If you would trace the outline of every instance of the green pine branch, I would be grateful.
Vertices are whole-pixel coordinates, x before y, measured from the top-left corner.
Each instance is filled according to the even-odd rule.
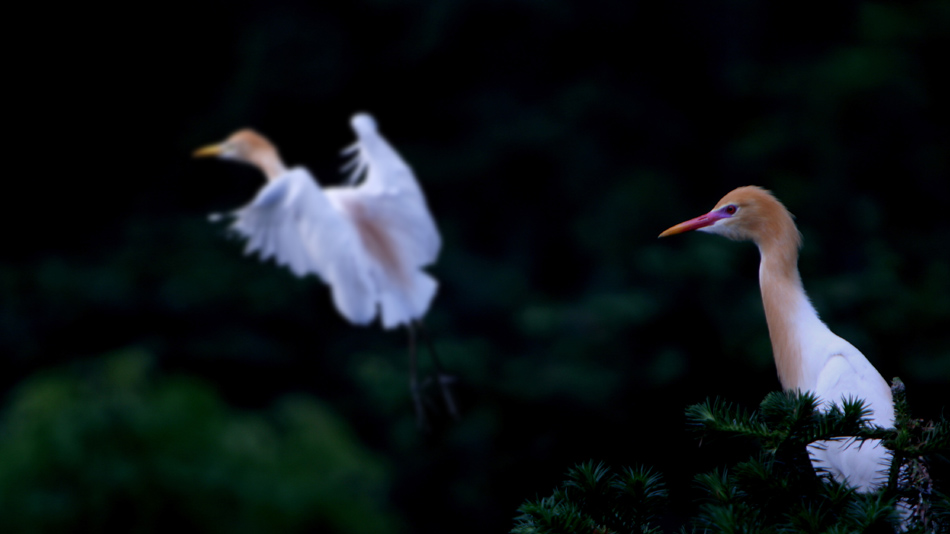
[[[653,522],[659,509],[663,506],[667,498],[667,491],[660,475],[647,468],[626,468],[616,473],[603,464],[590,461],[578,465],[568,471],[566,480],[557,488],[552,496],[526,502],[520,508],[512,534],[566,534],[570,533],[611,534],[649,534],[662,532]]]
[[[778,392],[768,394],[755,412],[719,399],[709,400],[686,408],[687,425],[703,440],[728,438],[744,440],[758,445],[758,451],[745,461],[695,476],[694,481],[702,496],[691,521],[692,528],[718,532],[888,532],[900,529],[905,532],[943,532],[950,523],[950,505],[928,469],[929,458],[946,454],[950,440],[950,421],[924,421],[911,417],[902,382],[896,379],[892,388],[895,401],[895,428],[887,429],[870,424],[869,412],[862,399],[848,398],[826,410],[812,393]],[[660,475],[644,467],[616,472],[603,464],[590,461],[568,471],[566,479],[550,497],[528,501],[520,509],[512,534],[530,534],[660,532],[656,522],[659,507],[665,506],[668,496]],[[844,437],[860,440],[877,439],[895,455],[887,485],[876,492],[860,493],[833,480],[827,473],[817,477],[806,450],[810,443]]]

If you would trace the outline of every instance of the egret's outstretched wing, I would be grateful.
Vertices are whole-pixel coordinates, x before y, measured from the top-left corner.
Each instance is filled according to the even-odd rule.
[[[294,215],[284,207],[291,201],[292,179],[286,175],[266,184],[249,204],[231,213],[234,219],[230,229],[246,239],[245,254],[259,253],[262,261],[273,257],[277,264],[288,267],[298,278],[311,274],[323,275],[314,259],[303,244]]]
[[[439,284],[421,269],[425,262],[425,251],[420,251],[418,229],[410,211],[400,206],[400,195],[369,195],[357,188],[328,188],[326,196],[351,222],[360,240],[381,307],[383,327],[388,329],[420,318],[426,313]]]
[[[348,151],[354,153],[351,162],[350,187],[328,188],[327,197],[352,221],[367,254],[372,279],[378,290],[383,326],[388,329],[420,318],[427,312],[439,284],[421,269],[435,261],[441,247],[441,238],[428,208],[425,197],[410,167],[379,133],[374,120],[368,114],[358,114],[350,121],[359,140]]]
[[[235,219],[231,228],[247,239],[246,253],[258,252],[263,259],[274,258],[279,265],[285,265],[299,277],[315,273],[331,286],[334,303],[339,311],[350,321],[359,324],[369,323],[376,316],[376,300],[358,235],[352,224],[335,208],[305,169],[294,168],[268,183],[248,205],[234,212]]]
[[[366,214],[392,230],[393,237],[398,243],[400,250],[407,250],[407,257],[411,265],[419,267],[434,263],[441,247],[441,238],[427,205],[425,197],[410,167],[379,132],[372,117],[367,114],[359,114],[353,117],[351,124],[359,140],[350,150],[355,152],[351,165],[353,169],[349,181],[355,185],[364,174],[366,178],[356,186],[350,196],[361,204]]]

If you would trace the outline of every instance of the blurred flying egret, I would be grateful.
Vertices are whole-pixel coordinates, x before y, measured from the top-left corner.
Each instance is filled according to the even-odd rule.
[[[771,193],[759,187],[747,186],[735,189],[722,198],[710,212],[667,229],[659,237],[695,230],[721,235],[734,240],[750,240],[758,246],[761,258],[759,273],[760,288],[778,376],[784,389],[814,392],[825,408],[848,397],[860,398],[871,411],[870,422],[883,427],[893,427],[895,414],[891,389],[879,373],[858,349],[832,332],[820,319],[804,290],[797,265],[801,236],[790,213]],[[814,468],[831,474],[838,482],[850,485],[860,492],[874,491],[887,481],[887,471],[891,463],[891,453],[877,439],[858,442],[853,437],[809,444],[808,449]]]
[[[415,408],[421,425],[424,415],[417,376],[416,334],[436,292],[438,283],[422,269],[436,260],[441,246],[441,238],[429,210],[423,193],[410,167],[378,131],[375,120],[367,113],[353,115],[351,124],[358,140],[343,153],[352,155],[348,186],[320,188],[304,167],[286,168],[275,146],[260,134],[250,129],[238,130],[222,143],[200,148],[193,154],[197,157],[217,157],[246,163],[261,169],[268,181],[249,204],[233,212],[232,229],[247,239],[245,253],[257,252],[265,260],[272,257],[299,277],[315,274],[330,286],[333,301],[338,311],[350,322],[359,325],[369,324],[379,315],[384,329],[405,325],[409,332],[410,380]],[[449,378],[442,370],[430,341],[426,336],[436,366],[438,382],[449,411],[457,417],[457,411],[448,389]]]

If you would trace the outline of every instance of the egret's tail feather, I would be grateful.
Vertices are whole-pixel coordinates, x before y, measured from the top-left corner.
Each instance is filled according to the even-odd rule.
[[[382,292],[379,296],[383,327],[388,330],[404,324],[408,325],[425,315],[437,291],[438,282],[426,273],[418,272],[413,275],[412,285],[402,291],[392,291]]]
[[[412,314],[412,319],[421,319],[427,312],[438,290],[438,282],[431,276],[424,272],[420,271],[415,274],[414,279],[413,289],[409,297]]]

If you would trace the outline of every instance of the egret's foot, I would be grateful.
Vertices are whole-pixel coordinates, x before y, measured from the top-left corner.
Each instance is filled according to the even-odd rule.
[[[447,410],[455,420],[459,420],[460,416],[454,398],[450,389],[451,384],[456,381],[456,377],[439,372],[436,376],[439,387]]]
[[[421,390],[418,384],[412,384],[410,388],[417,421],[417,427],[421,430],[428,430],[428,422],[425,413],[422,397]]]

